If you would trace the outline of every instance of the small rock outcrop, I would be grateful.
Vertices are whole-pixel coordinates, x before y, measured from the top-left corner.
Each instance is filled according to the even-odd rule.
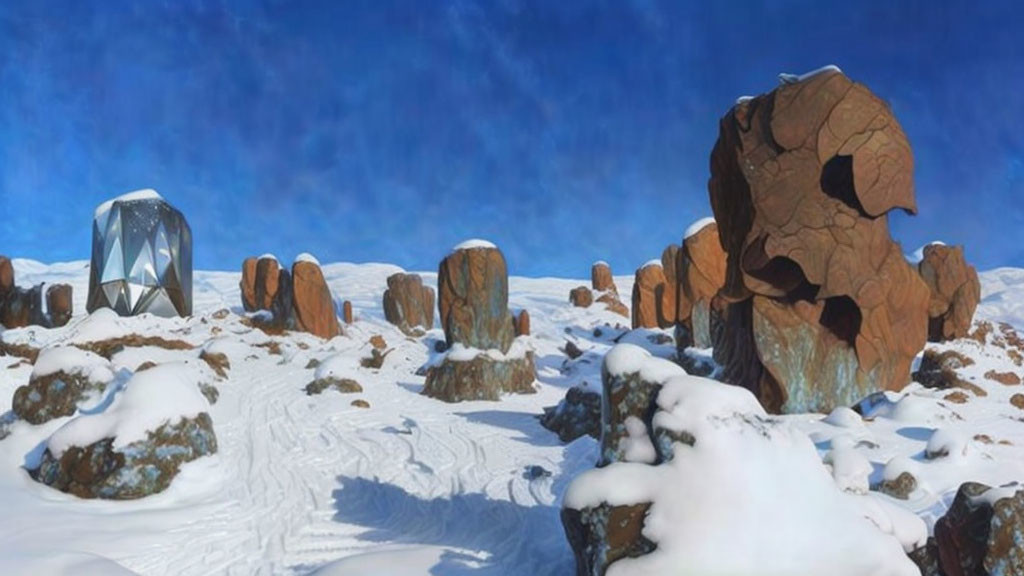
[[[325,339],[333,338],[341,333],[332,295],[318,262],[310,257],[303,258],[301,255],[292,266],[292,286],[295,329],[313,334]]]
[[[516,341],[515,322],[508,308],[508,276],[504,257],[495,245],[482,241],[469,241],[458,246],[440,263],[438,277],[440,319],[445,333],[447,351],[439,363],[428,369],[423,394],[449,402],[468,400],[499,400],[501,393],[533,393],[535,376],[533,354]]]
[[[421,277],[417,274],[397,273],[387,277],[387,287],[383,296],[383,307],[387,321],[396,326],[407,334],[422,334],[424,330],[433,328],[434,318],[435,295],[433,289],[423,285]]]
[[[342,333],[335,309],[333,297],[318,262],[311,255],[303,254],[296,259],[290,271],[282,267],[276,258],[270,255],[246,259],[243,263],[240,287],[243,307],[247,312],[266,311],[270,316],[254,316],[253,321],[266,329],[303,331],[328,340]]]
[[[520,311],[518,315],[515,318],[515,332],[516,336],[529,336],[531,332],[531,319],[528,311],[524,309]]]
[[[717,296],[725,282],[727,256],[720,244],[717,225],[711,218],[696,222],[690,227],[683,241],[680,267],[678,272],[681,289],[679,312],[677,316],[678,325],[689,338],[677,338],[677,344],[691,345],[701,348],[713,347],[713,335],[721,326],[721,302]]]
[[[595,392],[586,390],[574,386],[568,390],[564,399],[557,406],[544,407],[544,412],[540,417],[541,424],[547,429],[556,433],[561,441],[565,443],[571,442],[584,435],[588,435],[599,441],[601,432],[601,395]]]
[[[653,260],[636,270],[632,296],[632,328],[665,328],[674,325],[674,304],[668,304],[673,298],[669,291],[662,262]],[[668,316],[669,311],[673,317],[670,322]]]
[[[71,285],[61,284],[48,285],[44,293],[42,284],[29,288],[19,288],[15,282],[15,274],[11,260],[4,256],[0,256],[0,326],[10,329],[35,325],[49,328],[65,326],[73,314],[72,297]]]
[[[44,348],[37,359],[28,383],[15,391],[12,402],[12,411],[18,417],[34,425],[42,424],[50,420],[75,414],[79,404],[91,396],[100,393],[115,376],[108,360],[96,354],[74,347]]]
[[[158,365],[136,373],[126,384],[117,404],[99,413],[79,416],[58,429],[47,442],[39,463],[29,471],[35,480],[64,492],[80,497],[123,500],[142,498],[165,490],[179,471],[182,464],[216,452],[217,442],[208,410],[209,402],[201,391],[197,375],[185,362]]]
[[[612,292],[617,294],[617,288],[609,265],[606,262],[600,261],[592,265],[591,273],[592,289],[599,292]]]
[[[579,286],[570,290],[569,298],[570,302],[576,307],[589,308],[593,303],[594,299],[592,291],[585,286]]]
[[[712,152],[709,194],[723,249],[728,253],[724,287],[722,333],[714,354],[729,382],[749,388],[770,412],[828,412],[838,405],[850,405],[873,391],[901,389],[909,380],[911,362],[927,340],[929,288],[904,258],[901,249],[890,237],[886,213],[897,208],[914,213],[913,159],[909,143],[886,103],[833,68],[783,84],[768,94],[739,101],[721,121],[719,137]]]
[[[976,270],[965,261],[963,247],[938,244],[931,244],[923,247],[923,258],[918,267],[919,273],[930,291],[931,296],[928,308],[928,339],[933,342],[941,342],[966,337],[971,327],[975,311],[980,301],[981,296],[979,279]]]
[[[353,307],[351,301],[345,300],[342,307],[342,319],[345,324],[351,324],[354,322],[354,318]]]

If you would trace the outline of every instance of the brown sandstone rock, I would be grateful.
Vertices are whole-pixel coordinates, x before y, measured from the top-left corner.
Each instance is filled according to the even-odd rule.
[[[319,266],[315,262],[299,260],[294,263],[292,269],[293,303],[296,329],[311,333],[325,339],[330,339],[340,334],[340,329],[334,307],[333,298]]]
[[[980,299],[980,284],[976,270],[964,260],[963,247],[932,244],[925,247],[923,251],[924,257],[918,268],[921,276],[930,290],[931,297],[928,308],[928,337],[930,341],[939,342],[965,337],[970,330],[974,314]]]
[[[15,284],[13,266],[9,258],[0,255],[0,302],[11,292],[14,290]]]
[[[65,284],[56,284],[48,287],[46,292],[47,306],[47,313],[49,317],[49,326],[54,327],[65,326],[72,316],[72,286]]]
[[[508,354],[516,335],[514,318],[508,309],[508,280],[505,259],[499,249],[487,243],[474,242],[458,246],[440,264],[438,273],[439,309],[449,352],[439,365],[428,368],[422,394],[448,402],[471,400],[499,400],[502,393],[533,393],[535,376],[533,353],[528,351],[501,359],[493,358],[492,353]],[[464,351],[457,357],[452,356],[456,344],[466,348],[489,352],[473,354]]]
[[[576,307],[589,308],[593,303],[594,298],[592,291],[585,286],[580,286],[571,290],[569,296],[570,302]]]
[[[713,345],[712,333],[716,330],[720,320],[714,301],[725,282],[727,256],[721,246],[717,225],[711,222],[683,240],[682,261],[683,267],[680,271],[680,280],[681,288],[679,322],[691,331],[693,344],[700,348],[707,348]]]
[[[719,138],[712,153],[709,192],[722,246],[728,254],[722,298],[733,303],[755,298],[750,322],[725,322],[726,341],[751,342],[764,371],[725,366],[725,372],[747,379],[730,381],[756,391],[769,409],[799,412],[851,404],[875,390],[898,390],[908,382],[911,360],[922,349],[926,338],[928,287],[906,262],[898,245],[890,237],[885,213],[896,208],[914,212],[911,147],[885,103],[837,71],[826,71],[738,104],[721,120]],[[837,386],[834,378],[810,380],[814,374],[850,375]],[[760,390],[774,379],[781,397]],[[755,330],[755,338],[734,333],[737,328]],[[787,345],[797,351],[796,355],[784,352]],[[819,340],[829,335],[827,347]],[[748,353],[735,356],[750,361]]]
[[[351,324],[354,322],[353,309],[351,301],[345,300],[342,307],[343,313],[342,312],[344,324]]]
[[[253,257],[249,257],[244,260],[242,266],[242,277],[240,281],[240,287],[243,309],[248,312],[253,312],[257,310],[256,299],[256,278],[257,258]]]
[[[616,293],[608,292],[597,297],[597,302],[601,303],[605,305],[606,310],[610,311],[626,318],[630,318],[630,310],[619,299]]]
[[[280,264],[276,259],[269,257],[260,257],[256,263],[253,290],[253,302],[254,310],[273,310],[281,284],[282,277]],[[244,263],[243,265],[243,281],[244,277]]]
[[[651,328],[666,327],[658,320],[663,320],[664,293],[666,289],[666,283],[664,269],[660,263],[653,261],[647,263],[636,271],[632,297],[632,328]]]
[[[439,296],[439,309],[448,347],[457,342],[472,348],[499,350],[503,353],[508,351],[514,337],[514,329],[512,317],[508,309],[508,277],[504,255],[495,247],[474,247],[455,250],[440,263],[438,278]]]
[[[433,328],[434,318],[433,314],[435,297],[433,289],[423,285],[421,277],[415,274],[397,273],[388,277],[387,282],[388,287],[385,291],[383,297],[383,304],[386,320],[408,334]]]
[[[592,281],[592,290],[601,292],[608,291],[617,293],[617,288],[614,282],[611,269],[607,263],[603,262],[597,262],[592,265],[591,277]]]
[[[529,336],[531,327],[530,322],[530,316],[528,311],[524,309],[520,311],[516,317],[515,328],[515,332],[516,336]]]
[[[660,327],[669,327],[674,325],[682,319],[689,317],[691,305],[683,291],[683,287],[680,278],[685,266],[683,252],[680,246],[672,244],[666,247],[662,253],[661,260],[665,281],[661,296],[658,322]]]

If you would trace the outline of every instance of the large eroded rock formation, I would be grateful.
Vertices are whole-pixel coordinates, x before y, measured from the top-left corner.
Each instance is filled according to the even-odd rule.
[[[874,390],[902,388],[909,380],[911,361],[926,343],[928,286],[904,259],[900,247],[890,237],[886,214],[895,208],[915,212],[912,153],[906,137],[887,105],[862,85],[853,82],[836,69],[827,69],[754,98],[740,100],[720,122],[720,133],[712,154],[709,193],[722,244],[728,256],[723,296],[723,332],[715,352],[730,381],[752,390],[770,411],[829,411],[833,406],[851,404]]]

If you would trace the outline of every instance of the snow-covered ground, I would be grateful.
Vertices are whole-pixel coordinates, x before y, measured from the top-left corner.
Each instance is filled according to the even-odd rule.
[[[424,379],[415,372],[429,361],[433,340],[444,337],[437,328],[422,339],[410,339],[384,321],[380,303],[388,275],[400,269],[384,264],[329,264],[323,270],[337,300],[352,300],[356,319],[343,336],[325,342],[306,334],[271,337],[242,323],[237,272],[195,272],[193,317],[188,320],[141,317],[98,322],[84,315],[88,262],[46,265],[15,259],[18,284],[63,282],[73,284],[76,316],[67,327],[53,330],[30,328],[2,332],[3,340],[41,347],[128,332],[184,340],[196,349],[128,348],[111,358],[116,381],[123,381],[144,361],[163,363],[197,358],[203,346],[229,356],[228,378],[215,381],[220,399],[210,410],[219,447],[217,455],[188,463],[166,492],[143,500],[122,502],[79,500],[32,481],[23,467],[38,460],[48,438],[71,418],[60,418],[39,426],[16,423],[0,446],[0,574],[116,574],[119,567],[143,575],[244,574],[571,574],[575,565],[558,516],[568,482],[597,462],[596,442],[586,436],[566,446],[537,422],[543,407],[556,404],[570,387],[585,382],[599,390],[601,359],[621,331],[603,326],[629,322],[599,306],[583,309],[570,306],[567,293],[585,280],[510,278],[510,308],[530,310],[532,333],[527,342],[536,354],[540,390],[535,395],[507,396],[499,402],[445,403],[419,395]],[[849,413],[789,416],[785,420],[812,438],[823,460],[832,451],[836,479],[846,486],[875,485],[888,474],[912,468],[920,484],[908,501],[891,501],[922,516],[930,526],[944,511],[961,481],[976,480],[996,485],[1024,478],[1024,412],[1010,405],[1007,397],[1023,389],[984,379],[986,370],[1021,371],[998,353],[970,368],[971,381],[988,394],[956,405],[943,401],[945,393],[915,386],[879,405],[867,421]],[[1024,270],[1001,269],[982,274],[983,300],[977,316],[1024,326]],[[304,389],[317,372],[309,361],[331,359],[331,372],[359,381],[363,393],[307,396]],[[0,413],[9,410],[14,390],[27,382],[33,366],[3,355],[0,359]],[[380,370],[361,368],[357,359],[370,354],[369,338],[380,333],[392,349]],[[951,456],[928,461],[922,456],[930,442],[950,448]],[[586,354],[568,364],[560,347],[572,339]],[[633,277],[616,277],[619,291],[627,302]],[[423,273],[425,284],[434,285],[437,274]],[[367,400],[369,408],[351,406],[354,399]]]

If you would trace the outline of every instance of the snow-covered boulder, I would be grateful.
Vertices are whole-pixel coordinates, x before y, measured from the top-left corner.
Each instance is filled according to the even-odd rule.
[[[556,405],[544,408],[544,413],[540,419],[541,424],[546,428],[556,433],[562,442],[569,442],[586,435],[599,439],[601,431],[601,395],[578,386],[574,386],[567,391],[565,398]]]
[[[57,489],[83,498],[132,499],[148,496],[165,490],[184,463],[217,452],[217,442],[209,412],[209,404],[199,388],[205,373],[194,363],[179,362],[159,365],[137,373],[126,383],[125,388],[105,411],[77,417],[61,427],[49,438],[38,466],[30,471],[34,479]]]
[[[32,424],[41,424],[55,418],[73,415],[78,409],[79,404],[104,390],[115,377],[110,362],[97,354],[69,346],[43,349],[38,356],[28,383],[15,391],[12,403],[12,411],[20,418]]]
[[[785,422],[769,417],[749,391],[684,373],[634,347],[617,346],[609,354],[603,371],[608,375],[635,375],[618,383],[627,393],[605,392],[605,407],[623,421],[613,446],[603,444],[602,465],[578,476],[565,492],[562,520],[577,560],[578,575],[724,575],[747,574],[787,576],[910,576],[919,573],[905,553],[922,545],[927,534],[922,520],[872,495],[844,493],[822,463],[811,439]],[[645,415],[631,413],[643,405],[623,401],[630,393],[653,402]],[[845,477],[861,477],[862,465],[842,465]]]

